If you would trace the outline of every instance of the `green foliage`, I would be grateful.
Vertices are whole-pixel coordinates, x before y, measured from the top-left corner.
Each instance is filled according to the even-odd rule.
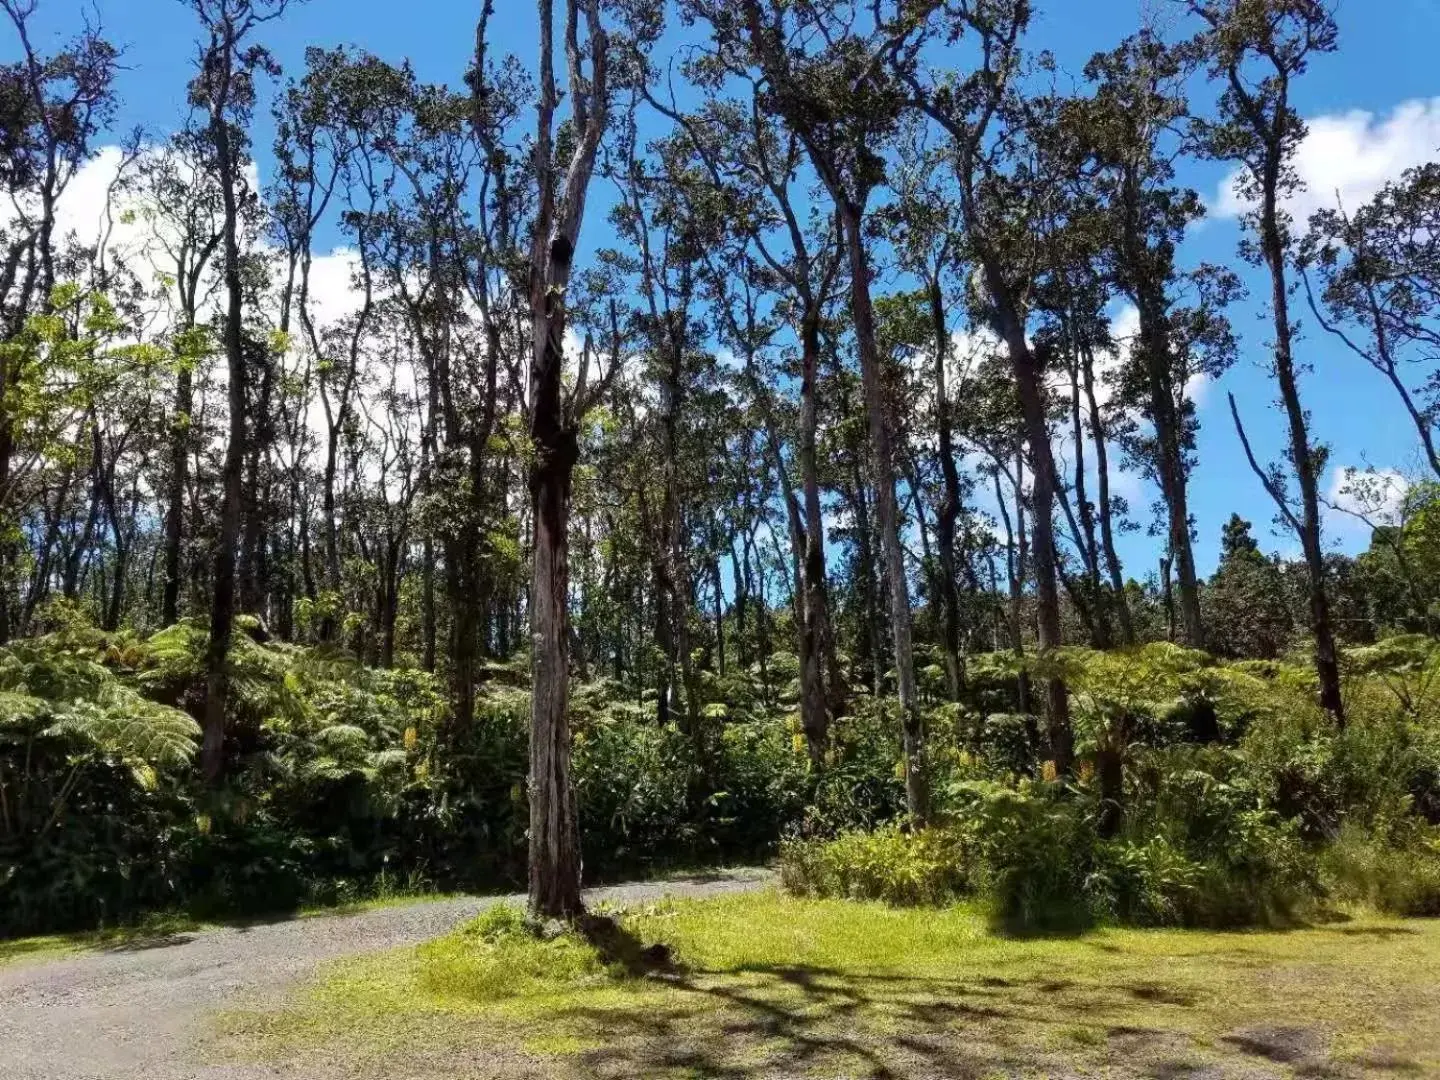
[[[801,830],[806,836],[821,836],[870,827],[903,814],[905,804],[901,754],[897,736],[899,725],[896,703],[859,695],[852,703],[851,712],[832,728],[829,757],[822,775],[818,778]]]
[[[138,767],[174,768],[185,765],[195,755],[199,726],[186,714],[147,699],[98,659],[85,637],[62,635],[20,641],[0,651],[0,723],[16,738],[60,740],[66,742],[69,755],[114,759]]]
[[[1250,523],[1233,515],[1224,528],[1220,563],[1203,595],[1203,607],[1212,650],[1220,656],[1271,659],[1282,655],[1289,647],[1295,629],[1282,568],[1278,562],[1262,554],[1250,533]]]
[[[1012,768],[1016,748],[988,734],[997,728],[1019,734],[1021,719],[1002,713],[977,718],[949,706],[932,714],[935,760],[950,780],[936,785],[944,824],[914,835],[890,825],[784,847],[782,866],[786,887],[806,895],[870,897],[896,903],[946,903],[966,894],[985,899],[999,924],[1013,931],[1070,930],[1096,919],[1136,924],[1217,927],[1284,924],[1307,917],[1327,901],[1362,904],[1387,912],[1429,911],[1435,880],[1435,808],[1440,805],[1440,712],[1433,641],[1411,636],[1350,650],[1346,657],[1351,723],[1341,732],[1316,705],[1308,667],[1284,662],[1221,664],[1201,653],[1162,644],[1105,654],[1077,648],[1022,661],[1034,679],[1059,672],[1070,684],[1080,763],[1075,777],[1040,783],[1032,750],[1025,769]],[[1096,769],[1101,752],[1120,756],[1121,792],[1101,792]],[[990,657],[997,683],[1023,663],[1012,657]]]
[[[1058,797],[1057,785],[1024,783],[1014,788],[991,783],[966,784],[961,788],[957,813],[961,826],[972,838],[980,869],[979,879],[999,924],[1013,931],[1049,931],[1077,929],[1091,921],[1091,906],[1084,889],[1088,855],[1095,840],[1076,808]]]
[[[1009,654],[971,658],[972,699],[929,706],[926,715],[938,823],[924,831],[907,827],[894,702],[858,692],[833,726],[824,765],[817,773],[788,702],[770,702],[752,672],[728,675],[696,734],[656,723],[654,705],[604,678],[574,687],[574,771],[588,876],[633,873],[657,866],[762,857],[780,848],[785,884],[800,893],[934,905],[981,897],[999,925],[1014,931],[1068,930],[1098,919],[1146,925],[1229,926],[1286,922],[1327,900],[1408,911],[1426,910],[1435,857],[1432,825],[1440,823],[1440,668],[1430,640],[1410,635],[1349,650],[1346,659],[1351,724],[1342,732],[1315,705],[1308,665],[1283,661],[1227,663],[1164,643],[1107,653],[1075,648],[1021,660]],[[50,634],[0,648],[0,892],[7,931],[112,923],[165,907],[217,914],[359,899],[401,879],[451,891],[513,887],[523,880],[528,809],[525,785],[529,698],[519,661],[491,664],[470,726],[454,731],[440,679],[415,669],[376,670],[333,648],[261,643],[242,621],[231,657],[230,782],[220,791],[202,790],[191,766],[204,699],[204,628],[185,622],[148,637],[95,630],[69,605],[46,609]],[[1031,742],[1035,719],[1013,712],[1013,688],[1022,669],[1033,681],[1058,671],[1071,685],[1079,760],[1074,777],[1053,777]],[[1100,789],[1101,755],[1120,760],[1119,791]]]
[[[780,867],[783,886],[796,895],[884,901],[896,905],[943,905],[971,892],[974,885],[969,876],[972,860],[964,850],[965,838],[956,831],[941,829],[906,831],[891,823],[869,832],[847,832],[831,840],[794,840],[782,846]]]
[[[1440,830],[1416,828],[1400,842],[1382,839],[1351,826],[1325,852],[1323,871],[1331,894],[1343,902],[1398,916],[1440,916]]]
[[[1298,826],[1267,804],[1263,784],[1243,755],[1223,747],[1176,747],[1150,752],[1136,761],[1127,802],[1133,807],[1120,840],[1104,848],[1098,861],[1106,890],[1097,892],[1115,916],[1138,923],[1218,927],[1282,923],[1302,915],[1319,893],[1313,853],[1302,843]]]

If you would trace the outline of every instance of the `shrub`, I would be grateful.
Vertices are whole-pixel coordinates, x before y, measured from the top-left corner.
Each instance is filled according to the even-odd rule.
[[[803,742],[798,747],[790,724],[784,715],[764,713],[724,724],[718,755],[712,765],[713,793],[710,797],[705,833],[711,852],[721,858],[766,856],[774,853],[784,824],[797,822],[804,812],[812,786],[808,754]]]
[[[1290,661],[1221,665],[1203,654],[1163,644],[1105,653],[1071,647],[1043,657],[993,654],[971,658],[966,701],[926,703],[935,828],[908,832],[896,702],[856,690],[847,713],[833,721],[823,769],[813,769],[795,712],[796,658],[778,653],[756,667],[701,673],[705,727],[699,736],[656,723],[653,703],[608,678],[577,685],[573,696],[574,768],[587,874],[592,879],[669,865],[763,857],[788,835],[782,862],[786,885],[799,891],[936,905],[969,895],[987,897],[999,924],[1017,930],[1071,929],[1098,917],[1149,925],[1235,926],[1290,920],[1324,896],[1398,912],[1435,912],[1440,814],[1440,657],[1428,639],[1410,637],[1347,652],[1348,727],[1342,731],[1315,705],[1309,667]],[[205,689],[205,627],[186,621],[148,637],[99,631],[63,603],[46,610],[47,635],[0,647],[0,934],[116,923],[168,906],[230,914],[366,896],[400,879],[450,890],[496,890],[523,882],[527,830],[526,749],[530,702],[522,657],[486,665],[472,723],[451,724],[443,681],[423,670],[371,670],[335,646],[302,647],[267,641],[243,618],[232,654],[233,706],[224,789],[202,787],[192,765]],[[1072,687],[1079,773],[1057,781],[1036,754],[1036,717],[1017,714],[1016,677],[1061,673]],[[927,673],[936,696],[943,684],[939,667]],[[1096,781],[1096,761],[1105,763],[1103,800]]]
[[[897,904],[944,904],[966,894],[978,894],[991,906],[996,924],[1013,933],[1076,931],[1101,918],[1137,924],[1221,927],[1281,924],[1302,915],[1320,894],[1315,856],[1301,841],[1294,826],[1263,806],[1232,751],[1193,748],[1148,756],[1144,771],[1151,783],[1120,837],[1102,842],[1096,833],[1093,806],[1060,783],[969,781],[953,786],[953,809],[946,825],[909,834],[891,824],[869,832],[851,832],[829,841],[794,842],[783,849],[782,884],[799,894],[874,899]]]
[[[693,742],[674,725],[656,726],[649,713],[628,702],[616,702],[575,733],[574,778],[578,797],[582,839],[589,865],[606,859],[622,866],[635,866],[660,853],[674,854],[694,849],[694,818],[685,812],[696,766]]]
[[[1095,866],[1086,883],[1086,891],[1107,915],[1121,922],[1155,926],[1185,923],[1186,907],[1201,883],[1204,868],[1164,837],[1155,837],[1147,840],[1116,840],[1103,843],[1097,849]]]
[[[1344,829],[1338,840],[1325,851],[1322,863],[1326,884],[1332,896],[1343,903],[1366,907],[1395,916],[1440,916],[1440,830],[1416,828],[1404,842],[1394,843],[1380,839],[1356,827]]]
[[[955,812],[959,826],[972,843],[979,867],[978,882],[992,908],[995,923],[1011,932],[1045,932],[1077,930],[1091,922],[1095,913],[1085,888],[1096,838],[1074,803],[1065,798],[1059,784],[1034,784],[1023,780],[1017,788],[985,782],[962,785],[958,794],[964,805]]]
[[[1218,927],[1280,924],[1301,916],[1320,894],[1315,858],[1303,843],[1298,823],[1282,816],[1268,805],[1265,786],[1253,777],[1249,761],[1235,751],[1224,747],[1177,747],[1138,754],[1127,795],[1131,808],[1120,843],[1104,849],[1098,881],[1110,884],[1107,905],[1121,918],[1144,923]]]
[[[870,832],[850,832],[828,840],[795,840],[781,846],[781,881],[786,889],[798,895],[878,900],[897,905],[941,905],[955,900],[972,889],[971,868],[964,836],[957,830],[936,828],[907,832],[892,823]]]
[[[860,693],[851,703],[851,712],[831,726],[831,745],[824,770],[815,783],[812,799],[798,830],[806,837],[833,837],[847,832],[868,829],[903,816],[906,806],[900,748],[898,706]]]

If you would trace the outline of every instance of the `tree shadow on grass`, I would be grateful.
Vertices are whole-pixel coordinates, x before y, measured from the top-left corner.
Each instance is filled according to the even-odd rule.
[[[887,970],[858,971],[811,964],[753,964],[713,969],[680,966],[664,946],[646,945],[616,921],[600,917],[581,927],[621,981],[641,993],[574,997],[543,1016],[545,1034],[574,1044],[551,1060],[557,1075],[619,1080],[640,1077],[740,1078],[861,1077],[870,1080],[978,1080],[983,1077],[1042,1075],[1060,1080],[1097,1075],[1175,1080],[1268,1080],[1280,1074],[1333,1079],[1363,1075],[1413,1075],[1414,1063],[1396,1055],[1360,1072],[1330,1057],[1328,1043],[1263,1025],[1219,1035],[1232,1021],[1207,984],[1156,972],[1088,970],[1082,976],[1065,968],[999,975],[974,972],[929,975]]]
[[[943,1077],[967,1080],[1040,1071],[1055,1078],[1076,1077],[1082,1060],[1102,1066],[1113,1050],[1126,1056],[1172,1055],[1188,1048],[1188,1036],[1158,1028],[1127,1027],[1118,1021],[1138,1005],[1183,1007],[1194,999],[1183,989],[1156,983],[1112,986],[1081,984],[1062,978],[940,978],[885,972],[858,973],[813,965],[747,965],[724,970],[685,969],[675,964],[665,948],[645,945],[613,920],[593,919],[580,927],[616,971],[675,993],[632,1003],[577,1003],[546,1017],[550,1025],[590,1046],[574,1057],[577,1074],[610,1078],[687,1076],[726,1080],[742,1077],[858,1076],[876,1080],[914,1080]]]

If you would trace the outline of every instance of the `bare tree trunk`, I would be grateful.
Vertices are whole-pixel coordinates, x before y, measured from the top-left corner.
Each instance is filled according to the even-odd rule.
[[[914,820],[924,825],[930,812],[923,720],[919,712],[911,635],[911,613],[895,486],[895,461],[887,414],[870,291],[870,269],[865,247],[860,208],[841,199],[839,208],[849,260],[852,309],[870,432],[878,514],[890,597],[890,614],[904,746],[907,807]]]
[[[574,436],[560,421],[560,375],[559,333],[547,337],[545,364],[538,379],[532,375],[538,390],[532,432],[539,454],[530,479],[534,525],[534,559],[530,611],[534,681],[530,751],[530,854],[529,899],[532,912],[549,917],[570,918],[584,911],[580,893],[581,870],[578,819],[570,776],[571,738],[568,716],[569,681],[568,676],[568,521],[572,470],[576,454]],[[544,326],[537,318],[537,334]]]
[[[1260,217],[1262,249],[1271,278],[1271,297],[1276,375],[1289,425],[1290,451],[1301,500],[1301,516],[1297,523],[1308,575],[1311,632],[1314,637],[1314,660],[1320,685],[1320,703],[1343,729],[1345,719],[1336,646],[1332,626],[1321,536],[1321,525],[1315,460],[1308,436],[1307,419],[1300,401],[1292,351],[1293,328],[1289,319],[1285,252],[1278,222],[1277,180],[1266,183]],[[1278,153],[1275,169],[1279,170]]]
[[[802,566],[805,595],[805,621],[826,676],[825,694],[830,719],[844,715],[848,690],[839,661],[829,607],[824,528],[816,450],[816,436],[818,424],[817,385],[820,359],[819,312],[812,306],[803,319],[801,330],[802,355],[800,424],[798,445],[803,497],[805,547]]]
[[[735,663],[742,672],[748,670],[749,662],[748,646],[746,642],[748,597],[747,586],[741,571],[740,559],[733,541],[737,538],[732,536],[729,548],[730,565],[735,594],[731,606],[734,619],[734,633],[732,639],[736,656]]]
[[[1089,621],[1093,646],[1098,649],[1110,648],[1111,630],[1109,620],[1109,607],[1100,576],[1098,545],[1093,507],[1088,498],[1085,471],[1085,444],[1081,413],[1079,374],[1080,359],[1078,348],[1072,348],[1070,359],[1070,407],[1075,459],[1074,476],[1074,490],[1083,536],[1077,532],[1076,539],[1080,546],[1084,563],[1086,589],[1071,589],[1078,606],[1085,606],[1080,594],[1087,594],[1094,608],[1093,615]]]
[[[1188,479],[1180,417],[1177,408],[1168,331],[1164,318],[1164,301],[1153,285],[1141,283],[1134,295],[1139,316],[1138,346],[1141,351],[1146,371],[1151,420],[1155,428],[1156,472],[1167,514],[1168,545],[1178,587],[1180,623],[1183,629],[1185,643],[1193,648],[1203,648],[1206,643],[1199,598],[1199,585],[1191,541],[1188,502]]]
[[[566,420],[563,392],[565,298],[594,162],[607,121],[609,41],[601,20],[599,0],[566,0],[571,103],[576,137],[563,185],[555,177],[553,126],[558,100],[554,75],[553,0],[540,0],[540,69],[535,154],[539,199],[530,264],[529,302],[533,331],[533,355],[530,374],[530,432],[534,453],[530,476],[534,553],[530,606],[533,667],[530,749],[529,908],[535,917],[574,919],[583,913],[579,828],[570,770],[571,736],[569,723],[568,526],[573,468],[578,457],[578,419]],[[591,68],[589,80],[582,78],[577,26],[584,7]],[[577,399],[574,411],[581,414],[586,403]]]
[[[266,501],[262,492],[264,467],[268,459],[268,449],[273,440],[274,423],[271,414],[274,386],[274,359],[267,355],[262,360],[261,384],[257,399],[249,446],[247,450],[243,484],[242,517],[243,524],[239,563],[239,585],[240,607],[242,611],[260,615],[266,614],[269,588],[265,580],[263,552],[265,548]]]
[[[812,597],[808,582],[806,561],[811,549],[799,506],[780,451],[780,443],[767,415],[767,432],[771,455],[781,488],[781,497],[786,509],[791,545],[794,586],[794,616],[797,632],[797,650],[800,672],[800,703],[801,723],[813,767],[817,769],[823,766],[829,726],[818,627],[811,609]]]
[[[1040,748],[1039,732],[1034,730],[1029,675],[1022,663],[1025,653],[1022,625],[1023,584],[1026,576],[1026,549],[1023,502],[1017,484],[1016,491],[1016,518],[1013,526],[1002,487],[999,467],[993,473],[996,499],[1006,537],[1006,561],[1008,592],[1008,603],[1006,609],[1006,625],[1012,651],[1021,664],[1017,677],[1017,708],[1025,716],[1031,749],[1038,752]]]
[[[72,461],[66,461],[52,510],[47,506],[46,527],[36,559],[36,567],[21,612],[18,629],[21,634],[26,633],[37,608],[49,593],[56,550],[60,536],[60,524],[65,513],[74,481],[75,469]]]
[[[1176,614],[1172,573],[1173,555],[1160,556],[1159,563],[1159,573],[1163,606],[1166,614],[1167,630],[1167,640],[1173,642],[1176,637]]]
[[[229,655],[234,620],[236,555],[240,535],[243,468],[246,447],[245,392],[246,367],[242,334],[243,298],[239,240],[238,167],[228,112],[236,44],[233,24],[226,18],[206,60],[217,69],[210,92],[211,128],[219,164],[224,212],[224,275],[227,303],[223,333],[228,375],[229,431],[222,472],[222,499],[214,565],[214,583],[207,662],[207,690],[200,763],[205,780],[215,785],[222,779],[225,765],[224,749],[230,688]]]
[[[964,662],[961,653],[961,621],[956,562],[956,526],[961,510],[961,490],[955,462],[946,379],[946,363],[949,353],[949,336],[946,324],[939,272],[930,279],[928,290],[936,353],[935,365],[936,423],[944,496],[937,513],[936,530],[940,572],[938,581],[943,607],[942,641],[949,696],[952,701],[959,701],[965,686]]]
[[[857,657],[863,668],[868,666],[871,695],[878,697],[881,691],[885,663],[879,606],[876,590],[874,547],[874,536],[864,478],[858,458],[853,463],[854,507],[857,558],[856,575],[859,580],[863,625],[858,635]]]
[[[422,666],[425,671],[434,673],[436,665],[436,648],[437,642],[436,619],[436,601],[434,563],[435,554],[433,540],[428,534],[423,541],[422,594],[421,600],[422,612]]]
[[[987,262],[986,274],[997,308],[996,324],[1007,347],[1021,407],[1033,478],[1032,497],[1032,553],[1037,597],[1038,646],[1042,656],[1061,646],[1062,636],[1053,521],[1056,473],[1051,447],[1043,391],[1043,365],[1032,351],[998,268]],[[1057,772],[1063,775],[1070,770],[1073,760],[1073,736],[1069,720],[1068,693],[1063,679],[1053,676],[1046,679],[1046,719],[1050,753]]]
[[[164,526],[164,581],[161,609],[161,625],[166,628],[178,621],[182,574],[183,528],[188,477],[189,448],[193,406],[193,374],[188,363],[183,363],[176,377],[176,397],[171,427],[170,466],[168,501]]]
[[[1136,638],[1121,566],[1114,540],[1113,523],[1114,516],[1108,471],[1108,447],[1107,431],[1096,394],[1093,352],[1087,347],[1082,347],[1081,360],[1091,435],[1096,453],[1098,496],[1102,548],[1108,571],[1113,607],[1119,622],[1121,643],[1127,646],[1135,645]]]

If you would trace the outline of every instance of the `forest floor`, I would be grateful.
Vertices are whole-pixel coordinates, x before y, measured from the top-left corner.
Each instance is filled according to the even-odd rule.
[[[769,889],[763,872],[736,873],[595,891],[591,905],[620,908],[628,943],[667,943],[673,962],[627,971],[571,936],[543,942],[487,921],[461,926],[496,902],[463,898],[246,927],[173,932],[60,957],[32,947],[0,969],[0,1078],[23,1080],[128,1077],[150,1080],[531,1080],[578,1077],[959,1078],[1038,1077],[1212,1078],[1440,1076],[1440,921],[1351,918],[1285,931],[1230,933],[1104,929],[1070,937],[1014,938],[996,935],[976,909],[898,910],[871,904],[798,900]]]
[[[0,1077],[4,1080],[252,1080],[353,1075],[343,1057],[297,1068],[265,1062],[221,1060],[213,1039],[216,1010],[280,1008],[325,962],[407,949],[442,936],[492,906],[519,898],[454,897],[235,926],[207,926],[183,920],[167,920],[127,931],[0,942]],[[771,879],[763,870],[737,870],[592,890],[591,902],[627,905],[653,903],[668,895],[703,897],[762,887]]]

